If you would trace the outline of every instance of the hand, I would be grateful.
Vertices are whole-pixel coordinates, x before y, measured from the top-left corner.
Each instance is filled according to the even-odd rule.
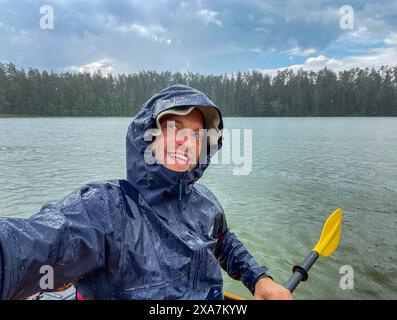
[[[269,277],[266,277],[259,279],[255,286],[255,290],[254,295],[255,300],[292,300],[292,296],[289,290],[280,285],[276,283]]]

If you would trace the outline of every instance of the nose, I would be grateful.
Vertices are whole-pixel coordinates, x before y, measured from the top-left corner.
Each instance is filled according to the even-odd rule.
[[[178,132],[178,134],[176,134],[176,138],[175,139],[176,145],[184,145],[187,147],[191,147],[195,146],[196,142],[190,131],[191,130],[183,130],[182,132]]]

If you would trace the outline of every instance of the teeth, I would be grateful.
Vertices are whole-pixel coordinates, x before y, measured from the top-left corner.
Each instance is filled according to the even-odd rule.
[[[180,160],[185,161],[187,161],[187,157],[181,156],[176,155],[175,157]]]
[[[178,154],[171,154],[169,155],[173,158],[174,156],[175,158],[184,162],[187,162],[188,158],[186,156]]]

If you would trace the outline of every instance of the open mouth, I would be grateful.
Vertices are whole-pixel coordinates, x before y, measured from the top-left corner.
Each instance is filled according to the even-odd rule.
[[[169,153],[168,156],[172,159],[173,163],[182,164],[188,164],[188,156],[184,155],[185,154],[175,153]]]

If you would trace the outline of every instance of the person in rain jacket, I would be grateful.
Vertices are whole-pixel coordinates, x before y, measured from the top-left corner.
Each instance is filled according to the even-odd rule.
[[[74,283],[80,298],[89,299],[224,299],[221,267],[234,279],[241,281],[257,299],[291,299],[289,291],[272,281],[267,268],[258,264],[244,246],[228,228],[222,207],[210,190],[197,182],[208,166],[212,155],[221,148],[223,123],[220,111],[204,93],[184,85],[173,85],[158,92],[146,102],[129,126],[126,139],[127,180],[112,180],[87,184],[70,193],[57,202],[45,204],[38,213],[27,219],[13,218],[0,218],[0,299],[24,299],[43,290],[40,285],[42,266],[50,266],[53,271],[53,289],[59,289]],[[206,161],[191,161],[185,153],[171,153],[167,148],[168,139],[164,137],[165,122],[174,124],[173,129],[178,130],[187,128],[193,131],[184,142],[206,151]],[[211,129],[212,135],[207,136],[208,143],[199,135],[200,129]],[[168,156],[176,161],[167,163]],[[161,141],[167,144],[160,149]]]

